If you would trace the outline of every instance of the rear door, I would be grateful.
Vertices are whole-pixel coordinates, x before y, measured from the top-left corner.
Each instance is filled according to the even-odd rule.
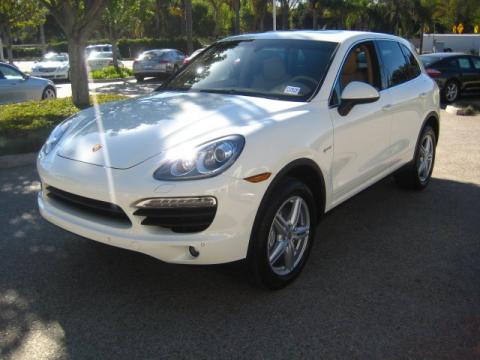
[[[459,78],[462,85],[462,89],[469,90],[473,90],[477,88],[478,84],[477,73],[474,68],[473,65],[468,56],[461,56],[457,58],[459,73]]]
[[[473,67],[472,71],[473,75],[472,84],[472,90],[479,91],[480,89],[480,57],[476,56],[469,56],[470,59]]]
[[[341,100],[341,94],[343,90],[350,82],[355,81],[365,82],[380,90],[381,86],[381,76],[377,56],[373,42],[367,41],[355,45],[349,52],[343,64],[337,79],[330,101],[330,115],[334,128],[334,156],[332,169],[333,203],[339,203],[361,188],[370,180],[384,171],[388,166],[388,160],[387,154],[390,142],[390,114],[382,109],[387,105],[386,97],[381,95],[379,100],[372,103],[355,105],[347,115],[341,115],[338,110]]]
[[[380,93],[388,100],[384,111],[390,115],[391,123],[391,134],[388,155],[391,166],[398,166],[412,159],[420,127],[423,121],[425,105],[427,100],[427,96],[431,96],[432,88],[431,81],[422,75],[420,68],[412,52],[405,45],[393,40],[380,40],[376,42],[383,70],[383,89]]]

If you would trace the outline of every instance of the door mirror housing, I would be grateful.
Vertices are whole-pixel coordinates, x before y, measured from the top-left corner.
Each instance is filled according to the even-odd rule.
[[[355,105],[362,104],[371,103],[376,101],[380,98],[380,94],[374,87],[367,83],[363,82],[355,81],[351,81],[345,88],[342,92],[341,97],[341,102],[338,108],[338,111],[341,116],[346,116],[352,109]]]

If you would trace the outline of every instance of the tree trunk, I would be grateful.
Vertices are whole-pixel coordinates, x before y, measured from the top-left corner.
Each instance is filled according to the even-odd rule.
[[[259,31],[262,32],[264,32],[264,21],[265,15],[263,12],[260,17]]]
[[[4,53],[3,48],[2,35],[0,32],[0,61],[4,61]]]
[[[234,14],[235,15],[234,20],[234,34],[236,35],[240,34],[240,0],[233,0],[233,4]]]
[[[423,41],[425,25],[423,22],[421,25],[420,33],[420,37],[419,52],[420,56],[423,52]]]
[[[185,12],[187,43],[187,51],[189,55],[193,52],[193,46],[192,31],[193,33],[192,24],[192,0],[185,0]]]
[[[289,15],[288,0],[282,0],[281,4],[282,6],[282,28],[283,30],[287,30],[289,29],[288,22]]]
[[[75,70],[70,72],[70,77],[72,92],[72,100],[76,107],[83,108],[88,107],[90,104],[89,98],[88,77],[85,54],[85,41],[80,39],[70,38],[68,42],[69,62],[70,68]]]
[[[111,38],[112,50],[112,57],[113,65],[115,69],[118,74],[121,74],[119,65],[118,60],[118,49],[117,51],[118,45],[118,41],[116,36],[114,36]]]
[[[317,30],[318,28],[318,12],[316,7],[316,3],[313,3],[312,6],[312,26],[313,30]]]
[[[8,29],[4,32],[5,42],[5,46],[7,49],[7,54],[8,62],[13,65],[13,53],[11,39],[11,35],[9,30]]]
[[[40,37],[41,49],[42,55],[45,55],[46,51],[46,45],[44,29],[44,24],[41,24],[40,27]]]

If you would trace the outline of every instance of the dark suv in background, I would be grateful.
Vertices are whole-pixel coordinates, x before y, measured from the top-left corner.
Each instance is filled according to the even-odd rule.
[[[462,92],[476,91],[480,91],[480,57],[461,53],[436,53],[425,55],[421,55],[420,58],[424,65],[428,74],[436,81],[441,90],[443,100],[449,103],[456,101]]]

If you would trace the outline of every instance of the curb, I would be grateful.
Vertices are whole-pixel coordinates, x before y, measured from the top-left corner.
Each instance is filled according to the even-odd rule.
[[[26,153],[24,154],[20,154],[6,155],[0,156],[0,169],[5,169],[18,167],[35,164],[38,153]]]
[[[133,76],[128,76],[130,77],[122,78],[103,79],[89,79],[89,83],[103,83],[114,82],[118,82],[122,81],[126,82],[126,81],[135,79],[135,77]]]

